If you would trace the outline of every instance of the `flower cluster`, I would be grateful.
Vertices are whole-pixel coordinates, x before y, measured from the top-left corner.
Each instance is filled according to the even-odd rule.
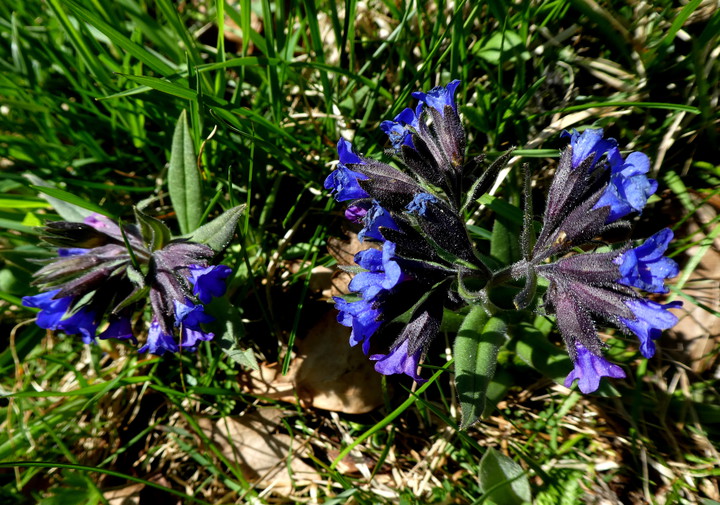
[[[391,121],[384,121],[381,127],[388,137],[402,170],[380,161],[357,154],[347,140],[341,138],[338,143],[339,166],[326,178],[325,188],[330,190],[337,201],[350,201],[344,216],[362,225],[358,235],[361,240],[371,239],[382,244],[382,250],[370,249],[356,254],[355,261],[364,271],[355,276],[348,288],[357,295],[353,299],[335,298],[339,323],[352,328],[350,345],[362,344],[363,351],[368,354],[371,348],[371,337],[381,331],[384,325],[409,310],[410,319],[387,353],[371,355],[377,371],[384,374],[404,373],[419,381],[417,366],[429,344],[438,333],[444,306],[455,310],[467,303],[453,288],[460,278],[463,283],[474,281],[484,284],[490,273],[475,251],[461,216],[465,178],[478,162],[465,163],[465,133],[458,113],[454,95],[460,81],[454,81],[445,87],[437,87],[426,93],[412,93],[419,102],[415,109],[406,108]],[[469,192],[478,195],[492,178],[484,176]],[[502,158],[487,170],[486,174],[498,171],[508,158]]]
[[[580,134],[572,132],[568,146],[562,154],[557,172],[550,188],[541,232],[527,264],[522,265],[549,280],[549,287],[545,295],[546,308],[555,313],[559,328],[575,366],[564,383],[569,386],[577,379],[580,390],[585,393],[596,391],[603,376],[618,378],[625,376],[621,368],[607,361],[602,354],[603,344],[598,337],[595,326],[596,319],[612,323],[625,332],[634,334],[640,339],[640,351],[647,359],[655,354],[655,341],[662,332],[677,323],[677,317],[667,309],[680,307],[680,302],[661,304],[644,297],[640,292],[667,293],[664,281],[677,275],[678,267],[674,261],[663,256],[673,235],[671,230],[663,229],[634,249],[627,245],[618,250],[567,255],[552,263],[545,263],[546,258],[568,254],[577,246],[590,245],[592,240],[611,228],[628,225],[621,220],[632,212],[640,212],[657,188],[657,182],[647,178],[649,159],[643,153],[633,152],[623,159],[614,139],[604,139],[602,129],[589,129]]]
[[[418,101],[417,107],[404,109],[391,121],[384,121],[380,128],[387,134],[395,166],[358,154],[350,142],[341,138],[337,144],[339,163],[324,183],[338,202],[348,202],[345,218],[360,225],[359,240],[372,240],[383,248],[363,250],[354,257],[359,271],[348,286],[353,295],[335,298],[339,322],[351,328],[350,345],[360,344],[382,374],[403,373],[421,381],[416,368],[439,329],[444,307],[455,311],[467,305],[482,304],[490,314],[502,309],[490,301],[490,290],[526,278],[525,286],[514,299],[517,310],[533,307],[540,275],[548,281],[544,299],[545,311],[556,314],[559,328],[575,366],[565,381],[569,387],[577,378],[580,390],[586,393],[598,389],[601,377],[624,377],[623,369],[603,358],[604,343],[597,337],[597,321],[609,322],[639,338],[642,355],[652,357],[658,335],[678,321],[668,309],[680,306],[678,302],[663,304],[651,300],[642,293],[667,293],[664,282],[678,273],[677,265],[664,255],[673,232],[665,228],[634,249],[630,244],[599,250],[596,240],[609,230],[629,227],[627,217],[640,212],[657,188],[657,182],[648,178],[649,158],[638,151],[623,157],[614,139],[605,139],[600,128],[568,133],[569,145],[563,152],[548,195],[541,231],[535,240],[530,204],[525,207],[525,229],[519,239],[524,258],[495,272],[488,268],[471,240],[462,213],[487,190],[500,169],[509,161],[509,151],[470,182],[480,160],[465,161],[465,135],[454,96],[460,81],[454,81],[446,86],[412,94]],[[372,348],[388,345],[381,340],[389,323],[403,314],[411,314],[386,354],[371,354]],[[579,246],[588,252],[577,254]]]
[[[35,274],[35,283],[44,291],[37,295],[23,297],[24,306],[40,309],[36,322],[42,328],[62,331],[67,334],[79,334],[85,344],[93,343],[96,337],[103,339],[114,338],[137,342],[133,332],[133,315],[149,295],[153,315],[146,342],[138,351],[161,355],[168,351],[195,350],[199,342],[212,339],[214,335],[203,330],[202,325],[213,320],[203,307],[214,297],[222,296],[226,288],[225,282],[232,272],[226,265],[211,266],[210,261],[216,253],[206,245],[183,240],[159,239],[157,235],[164,230],[164,225],[146,216],[140,217],[140,226],[128,225],[120,226],[109,218],[95,214],[85,218],[84,223],[66,222],[47,223],[43,239],[57,247],[58,257],[51,260]],[[103,320],[108,321],[103,330],[96,334]]]

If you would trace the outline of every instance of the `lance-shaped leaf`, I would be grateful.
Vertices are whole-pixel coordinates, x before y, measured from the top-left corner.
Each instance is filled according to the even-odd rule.
[[[487,388],[494,375],[497,363],[497,354],[504,341],[507,328],[506,323],[497,317],[489,318],[482,306],[474,305],[462,324],[455,341],[454,350],[456,388],[458,393],[462,416],[460,428],[465,429],[475,423],[481,416],[485,408]]]
[[[74,222],[82,222],[84,218],[90,215],[94,212],[98,212],[102,214],[108,214],[98,206],[85,201],[76,195],[62,191],[54,187],[49,183],[37,176],[32,174],[24,174],[23,176],[30,181],[34,188],[39,191],[44,199],[53,206],[56,211],[65,221]],[[92,204],[92,208],[87,206]]]
[[[140,227],[143,240],[150,251],[155,251],[163,248],[171,239],[171,233],[168,227],[161,221],[145,214],[136,208],[134,208],[136,219]]]
[[[203,244],[208,246],[216,252],[221,252],[229,243],[232,240],[238,221],[243,214],[246,206],[244,205],[239,205],[228,210],[213,220],[200,227],[190,234],[183,237],[195,242]]]
[[[187,122],[186,112],[184,109],[177,122],[173,137],[171,154],[168,173],[168,187],[170,196],[178,221],[181,233],[186,234],[191,232],[198,227],[203,212],[201,180],[198,170],[194,146]]]
[[[488,503],[493,503],[499,505],[520,505],[533,502],[528,478],[521,466],[510,458],[490,447],[482,458],[479,465],[479,482]]]

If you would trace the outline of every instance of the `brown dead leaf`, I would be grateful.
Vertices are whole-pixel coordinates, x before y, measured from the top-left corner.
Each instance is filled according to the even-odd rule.
[[[296,487],[310,484],[321,480],[316,471],[301,459],[309,454],[308,446],[298,444],[296,440],[284,433],[277,432],[281,424],[282,410],[274,408],[265,408],[253,413],[238,417],[226,417],[219,419],[199,418],[198,423],[204,434],[216,444],[227,459],[237,465],[247,480],[265,489],[271,488],[278,494],[287,495]]]
[[[383,403],[381,383],[381,376],[374,369],[374,363],[365,356],[359,346],[349,347],[349,329],[337,323],[335,311],[330,311],[325,314],[304,339],[297,341],[298,355],[292,362],[288,374],[282,376],[278,365],[261,364],[258,371],[250,371],[246,386],[252,393],[283,401],[294,403],[300,402],[303,406],[354,414],[365,413],[375,409]]]
[[[720,318],[686,299],[683,302],[683,307],[679,314],[680,320],[668,333],[668,338],[677,342],[677,348],[684,356],[683,362],[688,363],[695,372],[702,373],[715,367],[718,361],[718,353],[713,351],[720,345]],[[707,250],[681,290],[716,312],[720,312],[720,238],[714,242],[712,247]],[[707,204],[700,207],[682,232],[681,236],[703,236],[700,226],[700,222],[710,223],[718,213],[712,206]],[[699,245],[686,250],[687,259],[700,255]]]
[[[336,310],[328,310],[309,331],[305,337],[296,341],[298,352],[285,376],[281,375],[278,364],[261,364],[258,370],[249,372],[244,378],[247,390],[255,394],[293,403],[300,403],[304,406],[354,414],[369,412],[382,404],[381,376],[374,371],[374,363],[367,358],[359,347],[349,347],[350,330],[337,322]],[[361,243],[353,233],[348,233],[349,240],[329,239],[328,251],[342,265],[352,265],[355,254],[370,247],[370,243]],[[347,293],[347,286],[352,276],[346,272],[338,271],[333,274],[331,281],[326,269],[310,274],[318,276],[316,286],[328,297]]]

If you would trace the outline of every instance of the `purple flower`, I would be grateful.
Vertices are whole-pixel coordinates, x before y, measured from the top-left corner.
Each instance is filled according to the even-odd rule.
[[[364,228],[358,234],[359,241],[363,241],[366,237],[385,242],[385,239],[378,228],[382,227],[398,230],[398,228],[390,213],[380,205],[377,201],[373,200],[371,205],[363,217]]]
[[[232,271],[227,265],[220,265],[205,267],[194,264],[187,266],[190,273],[190,281],[193,285],[193,292],[203,304],[209,303],[213,297],[220,297],[226,292],[226,279],[231,275]]]
[[[349,206],[345,211],[345,217],[350,221],[356,223],[361,223],[367,213],[369,209],[364,206],[357,203]]]
[[[576,345],[576,355],[574,364],[574,368],[566,378],[564,383],[565,387],[570,388],[575,380],[578,379],[578,387],[582,393],[587,394],[596,391],[598,388],[602,377],[620,378],[624,378],[625,374],[620,367],[591,352],[578,342]]]
[[[181,342],[180,347],[185,350],[193,352],[197,350],[198,343],[201,341],[208,341],[214,339],[214,334],[209,332],[204,332],[200,329],[183,326],[181,333]]]
[[[26,296],[22,298],[22,305],[28,307],[41,309],[37,317],[37,325],[44,329],[56,330],[62,318],[71,304],[73,297],[63,297],[56,299],[53,297],[61,290],[57,289],[32,296]]]
[[[337,145],[339,160],[338,168],[329,174],[324,183],[324,188],[330,190],[337,202],[356,199],[365,198],[369,196],[359,185],[358,180],[368,180],[367,176],[358,172],[349,169],[345,164],[364,164],[361,158],[352,151],[352,144],[347,140],[340,138]]]
[[[420,193],[415,195],[412,201],[406,207],[407,211],[411,213],[415,213],[420,216],[425,216],[427,211],[427,207],[428,203],[434,203],[438,202],[438,198],[431,194],[427,193]]]
[[[149,352],[158,355],[162,355],[166,352],[177,352],[179,348],[171,334],[163,332],[159,323],[156,319],[153,319],[148,334],[146,344],[137,351],[140,353]]]
[[[419,125],[417,120],[422,109],[420,104],[415,112],[409,108],[405,109],[396,116],[393,121],[383,121],[380,126],[381,130],[388,135],[393,147],[396,151],[400,151],[402,144],[414,148],[412,140],[412,130],[416,130]]]
[[[428,92],[413,92],[411,97],[418,99],[423,103],[437,110],[440,114],[444,116],[444,109],[446,105],[452,107],[453,111],[457,112],[454,94],[460,82],[459,80],[454,80],[445,86],[438,86],[432,89]]]
[[[375,307],[376,304],[371,300],[362,299],[357,301],[349,302],[342,298],[338,297],[334,297],[335,307],[339,312],[337,318],[338,322],[343,325],[352,328],[350,339],[350,345],[354,346],[362,342],[362,349],[365,354],[369,353],[370,338],[382,325],[382,313],[380,309]]]
[[[377,361],[375,365],[375,370],[384,375],[401,374],[405,374],[409,376],[419,383],[425,382],[425,379],[418,375],[417,370],[423,350],[421,347],[412,354],[408,354],[409,340],[406,339],[390,350],[389,354],[378,354],[370,356],[370,359]]]
[[[665,293],[669,290],[664,284],[665,280],[675,277],[679,272],[677,263],[671,259],[663,256],[673,236],[673,232],[667,228],[658,232],[648,239],[641,245],[625,252],[614,259],[614,263],[619,266],[621,277],[618,282],[627,286],[634,287],[653,293]]]
[[[618,156],[617,143],[614,139],[603,139],[603,129],[598,129],[586,129],[581,134],[574,130],[571,132],[564,131],[562,136],[570,136],[570,144],[572,148],[572,167],[576,168],[587,158],[593,156],[592,168],[597,163],[604,154],[608,154],[609,157]]]
[[[108,327],[97,337],[103,339],[115,338],[116,339],[129,339],[136,341],[135,337],[133,336],[131,322],[128,317],[116,317],[110,319]]]
[[[660,304],[650,300],[644,299],[630,299],[625,302],[635,316],[633,320],[622,317],[619,318],[620,322],[640,339],[640,350],[644,357],[651,358],[655,353],[655,345],[654,340],[659,338],[663,330],[668,329],[675,325],[678,321],[677,317],[666,309],[682,307],[682,302],[678,301],[665,304]]]
[[[646,175],[650,167],[650,160],[645,154],[638,152],[632,152],[624,162],[620,156],[610,160],[611,166],[611,174],[609,183],[607,188],[594,207],[595,209],[610,205],[610,213],[605,222],[609,223],[614,222],[634,211],[640,213],[644,207],[650,195],[654,194],[658,186],[657,181],[648,179]]]

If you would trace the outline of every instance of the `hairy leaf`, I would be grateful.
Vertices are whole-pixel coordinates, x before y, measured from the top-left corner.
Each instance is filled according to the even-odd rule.
[[[191,232],[197,228],[203,213],[201,179],[198,171],[194,146],[187,122],[186,112],[184,109],[179,118],[174,132],[168,174],[168,187],[170,196],[178,221],[181,233],[186,234]]]
[[[495,372],[498,351],[504,340],[506,329],[506,323],[500,319],[495,317],[489,318],[482,306],[475,305],[466,317],[461,326],[455,341],[454,352],[456,383],[462,415],[460,428],[465,429],[475,423],[480,417],[485,409],[487,390]]]

